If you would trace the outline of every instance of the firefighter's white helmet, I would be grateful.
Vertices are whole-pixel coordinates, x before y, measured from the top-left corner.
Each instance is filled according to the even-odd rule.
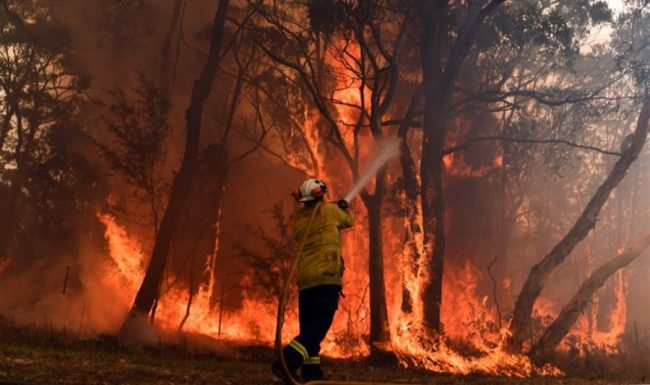
[[[306,202],[315,200],[317,198],[312,194],[316,191],[318,195],[316,196],[321,196],[327,192],[327,186],[322,180],[311,178],[304,181],[300,187],[299,191],[300,195],[299,202]],[[319,188],[322,194],[318,193],[317,188]]]

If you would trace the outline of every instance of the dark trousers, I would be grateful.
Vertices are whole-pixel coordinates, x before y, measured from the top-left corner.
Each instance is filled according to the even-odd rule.
[[[338,307],[338,303],[341,287],[336,285],[321,285],[299,291],[299,315],[300,333],[283,350],[285,360],[290,371],[295,372],[302,366],[302,375],[305,382],[321,378],[323,374],[320,365],[320,345],[327,333],[332,323],[334,315]]]

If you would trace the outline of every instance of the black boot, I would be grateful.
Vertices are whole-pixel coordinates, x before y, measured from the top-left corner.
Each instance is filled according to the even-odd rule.
[[[283,354],[287,368],[289,371],[289,375],[285,371],[280,360],[276,360],[271,367],[272,372],[287,385],[293,385],[292,379],[297,382],[300,382],[297,373],[305,358],[294,348],[289,345],[283,349]]]
[[[288,368],[290,373],[288,375],[282,366],[282,364],[278,359],[271,365],[271,369],[274,375],[283,381],[287,385],[293,385],[292,379],[297,382],[301,382],[298,379],[297,370],[292,370]]]
[[[303,363],[302,370],[302,376],[305,382],[307,383],[311,381],[315,381],[323,379],[323,372],[320,365],[320,359],[317,357],[310,357]]]

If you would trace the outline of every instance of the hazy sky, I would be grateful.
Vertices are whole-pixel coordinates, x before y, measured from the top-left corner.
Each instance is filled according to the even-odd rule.
[[[621,11],[623,8],[623,0],[606,0],[610,7],[611,8],[617,13]]]
[[[610,38],[610,35],[613,29],[609,26],[603,26],[601,25],[592,30],[592,36],[585,46],[581,47],[581,52],[585,53],[589,52],[594,44],[599,44],[607,42]],[[606,0],[610,7],[613,11],[615,16],[620,13],[624,9],[624,5],[623,0]]]

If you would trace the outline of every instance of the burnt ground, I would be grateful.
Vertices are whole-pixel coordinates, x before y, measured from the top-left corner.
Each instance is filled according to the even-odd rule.
[[[189,384],[251,385],[277,384],[269,370],[272,353],[267,347],[222,347],[217,354],[194,348],[194,343],[160,346],[155,348],[129,347],[119,343],[114,337],[104,336],[82,339],[63,331],[55,331],[44,328],[19,328],[0,323],[0,385],[17,383],[22,384]],[[402,369],[393,364],[367,361],[345,361],[323,360],[330,379],[337,380],[378,381],[386,382],[441,385],[446,384],[540,384],[629,384],[643,382],[640,376],[618,371],[604,374],[589,370],[562,378],[540,378],[514,379],[479,375],[465,376],[439,375],[422,371]]]

